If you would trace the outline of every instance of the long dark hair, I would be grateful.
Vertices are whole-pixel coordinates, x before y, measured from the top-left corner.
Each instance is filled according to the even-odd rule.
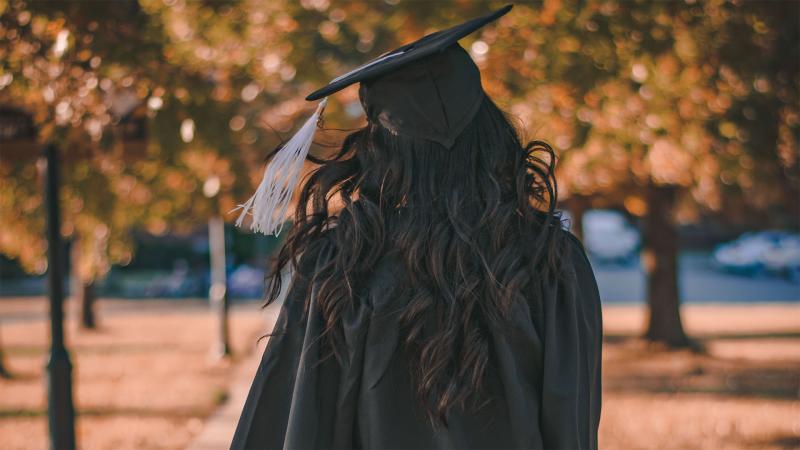
[[[296,268],[301,254],[326,239],[334,248],[332,260],[312,274],[295,274],[318,286],[314,301],[324,320],[326,348],[339,359],[345,354],[340,319],[343,310],[358,298],[359,289],[388,251],[396,252],[404,266],[399,284],[408,300],[400,317],[402,336],[417,394],[434,426],[447,424],[446,413],[453,407],[479,406],[491,354],[490,329],[502,329],[515,302],[535,301],[536,283],[560,267],[560,215],[556,212],[557,190],[553,172],[556,157],[547,142],[533,141],[524,145],[511,122],[487,96],[475,117],[449,149],[435,142],[394,134],[373,122],[347,136],[337,154],[317,168],[303,184],[293,225],[272,266],[267,305],[279,296],[281,289],[279,272],[291,262]]]

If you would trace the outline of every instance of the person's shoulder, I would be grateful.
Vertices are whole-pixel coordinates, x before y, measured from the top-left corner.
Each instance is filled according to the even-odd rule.
[[[558,230],[566,244],[565,245],[568,250],[568,254],[574,258],[572,259],[577,259],[582,263],[589,263],[587,252],[581,240],[577,236],[567,229],[561,228]]]
[[[594,272],[586,249],[580,239],[570,231],[562,228],[560,231],[565,250],[564,252],[570,267],[570,271],[574,273],[575,280],[585,294],[590,294],[599,301],[599,291]]]
[[[562,264],[562,268],[567,269],[568,272],[574,272],[578,278],[585,278],[589,275],[594,281],[594,275],[587,251],[580,239],[569,230],[561,226],[554,226],[554,230],[552,238],[555,239]]]
[[[544,211],[537,211],[533,213],[540,224],[547,224],[536,228],[535,233],[541,233],[546,230],[549,235],[557,244],[558,252],[567,259],[577,259],[578,263],[588,262],[586,251],[580,239],[568,229],[564,221],[559,214],[551,214]]]

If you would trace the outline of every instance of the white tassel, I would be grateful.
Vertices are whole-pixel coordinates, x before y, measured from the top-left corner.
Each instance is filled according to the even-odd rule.
[[[256,192],[246,203],[239,205],[237,209],[241,208],[242,212],[236,222],[237,226],[242,227],[245,216],[252,212],[251,230],[269,235],[280,233],[285,219],[286,212],[302,170],[304,162],[309,151],[317,127],[317,123],[327,103],[327,98],[323,98],[314,113],[298,131],[275,155],[265,169],[264,176]]]

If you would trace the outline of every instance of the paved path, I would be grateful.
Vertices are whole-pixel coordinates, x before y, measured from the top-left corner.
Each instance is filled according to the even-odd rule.
[[[221,450],[228,449],[247,395],[263,351],[263,345],[259,345],[248,358],[236,367],[228,394],[228,400],[216,410],[206,421],[201,432],[186,450]]]
[[[228,398],[205,422],[202,430],[186,450],[222,450],[230,448],[231,441],[249,390],[265,348],[268,339],[264,339],[252,350],[250,355],[234,368],[228,391]],[[266,324],[265,330],[271,331],[280,311],[280,302],[278,301],[261,311]]]

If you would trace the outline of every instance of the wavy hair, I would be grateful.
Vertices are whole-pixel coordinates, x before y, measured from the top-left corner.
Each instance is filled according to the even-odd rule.
[[[325,348],[339,360],[345,353],[340,319],[344,310],[354,301],[379,261],[390,251],[398,253],[404,269],[397,275],[407,301],[400,316],[401,335],[415,391],[433,426],[447,425],[446,415],[454,407],[478,407],[485,402],[484,379],[492,357],[489,329],[503,329],[516,302],[535,302],[536,284],[558,270],[563,248],[554,171],[555,155],[548,143],[534,140],[524,145],[510,119],[486,96],[477,114],[450,149],[434,142],[392,133],[373,122],[347,136],[338,152],[329,160],[311,159],[321,165],[303,182],[293,224],[272,265],[266,303],[272,303],[281,293],[280,272],[290,263],[297,268],[300,255],[327,239],[335,248],[332,259],[312,274],[297,273],[295,277],[305,278],[307,308],[311,282],[318,287],[314,300],[324,320]]]

